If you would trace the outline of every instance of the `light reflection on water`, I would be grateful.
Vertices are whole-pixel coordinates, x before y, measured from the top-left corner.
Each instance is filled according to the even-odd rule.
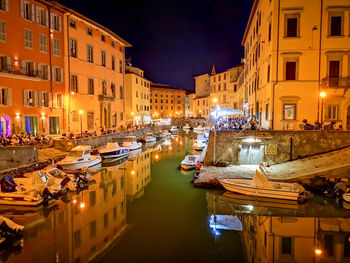
[[[292,202],[280,202],[263,199],[252,201],[250,197],[194,188],[190,182],[194,171],[181,171],[178,167],[185,155],[194,152],[192,148],[193,137],[174,136],[169,142],[146,146],[142,153],[136,154],[127,160],[106,164],[104,168],[94,176],[96,182],[90,185],[88,190],[69,196],[65,202],[61,201],[46,208],[28,209],[18,210],[10,216],[15,222],[25,225],[25,235],[22,249],[10,248],[0,250],[0,260],[12,262],[86,262],[93,259],[97,262],[186,262],[190,261],[209,262],[318,262],[326,259],[330,262],[346,262],[350,257],[350,212],[339,208],[323,200],[314,200],[303,205]],[[9,214],[5,207],[1,207],[1,214]]]

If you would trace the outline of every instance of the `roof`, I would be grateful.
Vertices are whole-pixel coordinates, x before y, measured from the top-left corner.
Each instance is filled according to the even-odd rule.
[[[187,91],[184,89],[177,88],[171,87],[171,86],[167,84],[151,83],[150,88],[157,89],[170,89],[182,91]]]
[[[87,149],[91,149],[91,146],[87,145],[80,145],[78,146],[77,146],[71,149],[71,151],[82,151]]]
[[[245,31],[241,44],[243,46],[245,42],[251,25],[254,15],[255,12],[258,4],[259,2],[259,0],[254,0],[253,6],[249,17],[247,25]]]
[[[205,96],[195,97],[194,100],[199,99],[205,98],[209,98],[209,95],[207,95]]]
[[[131,47],[132,45],[125,40],[109,29],[93,20],[76,11],[65,6],[55,1],[51,1],[48,3],[50,3],[54,6],[62,9],[66,12],[73,14],[78,17],[92,24],[97,27],[98,27],[118,40],[122,43],[127,47]]]

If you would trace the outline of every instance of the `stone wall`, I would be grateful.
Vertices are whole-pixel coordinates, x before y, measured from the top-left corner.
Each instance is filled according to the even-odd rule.
[[[306,157],[341,149],[350,146],[350,132],[342,131],[252,131],[248,130],[243,132],[235,131],[211,131],[210,136],[207,153],[204,161],[206,165],[211,165],[215,163],[222,163],[240,165],[240,153],[243,140],[256,138],[261,142],[251,142],[262,146],[260,147],[263,157],[263,161],[270,164],[274,164]]]
[[[54,143],[54,147],[58,149],[66,151],[70,151],[73,147],[80,145],[90,145],[94,149],[107,144],[107,142],[116,141],[120,141],[127,136],[132,135],[132,136],[141,137],[152,130],[154,132],[158,132],[162,129],[165,129],[169,127],[165,127],[153,126],[155,127],[149,128],[129,131],[112,134],[103,135],[94,137],[74,140],[60,139],[56,139]]]
[[[11,146],[7,147],[1,147],[0,150],[0,171],[4,170],[22,165],[28,164],[30,163],[37,162],[38,160],[38,148],[33,146]]]
[[[206,126],[210,125],[211,127],[214,123],[210,120],[202,119],[194,119],[174,118],[176,119],[172,119],[172,124],[173,126],[182,127],[186,125],[188,123],[192,128],[196,127],[200,125],[202,126]]]

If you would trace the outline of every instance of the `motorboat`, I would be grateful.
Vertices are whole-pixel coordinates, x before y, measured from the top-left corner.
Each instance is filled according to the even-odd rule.
[[[181,162],[181,168],[185,170],[188,170],[195,169],[197,161],[198,162],[200,158],[200,156],[198,155],[187,155],[186,157],[185,155],[185,159]]]
[[[164,137],[172,136],[171,135],[171,133],[167,130],[163,130],[162,133]]]
[[[165,136],[161,130],[160,132],[156,133],[155,137],[156,137],[157,140],[160,140],[164,138]]]
[[[136,136],[127,136],[126,135],[125,140],[122,145],[122,147],[124,147],[128,149],[130,151],[136,150],[142,148],[142,143],[138,142],[137,141]]]
[[[183,126],[183,130],[190,130],[191,128],[191,127],[187,122],[185,126]]]
[[[121,159],[129,155],[129,151],[128,149],[124,147],[120,147],[118,143],[116,142],[108,142],[107,145],[98,150],[98,153],[101,155],[102,159],[112,159],[116,160]]]
[[[220,184],[228,191],[252,196],[272,198],[298,201],[302,200],[306,198],[306,192],[304,188],[300,185],[296,183],[273,182],[267,178],[266,170],[260,166],[261,171],[260,173],[257,169],[253,178],[254,179],[219,179]]]
[[[203,138],[204,139],[196,139],[193,145],[193,146],[196,151],[200,151],[204,149],[207,145],[207,140]]]
[[[343,200],[348,203],[350,203],[350,191],[348,190],[347,192],[342,195]]]
[[[154,133],[148,133],[142,138],[144,142],[149,143],[157,142],[156,141],[156,137],[152,134]]]
[[[204,132],[204,127],[200,125],[194,128],[193,129],[194,132]]]
[[[58,162],[57,166],[63,169],[79,170],[83,168],[83,167],[87,167],[88,168],[98,164],[101,163],[102,159],[99,155],[91,155],[91,146],[84,145],[80,145],[78,146],[73,148],[70,152],[63,160]]]
[[[179,133],[179,129],[175,126],[173,126],[170,128],[170,132],[173,134],[178,134]]]

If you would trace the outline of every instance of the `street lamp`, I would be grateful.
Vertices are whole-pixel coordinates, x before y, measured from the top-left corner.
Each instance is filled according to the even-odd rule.
[[[218,100],[215,96],[213,99],[213,103],[217,103],[218,101]]]
[[[83,132],[82,131],[82,125],[83,115],[84,111],[83,110],[79,110],[79,113],[81,117],[81,136]]]
[[[134,112],[131,112],[132,118],[132,125],[134,125]]]
[[[322,129],[323,125],[323,117],[324,101],[325,97],[326,99],[327,93],[325,91],[321,91],[323,92],[320,92],[321,102],[321,122],[320,124]]]

